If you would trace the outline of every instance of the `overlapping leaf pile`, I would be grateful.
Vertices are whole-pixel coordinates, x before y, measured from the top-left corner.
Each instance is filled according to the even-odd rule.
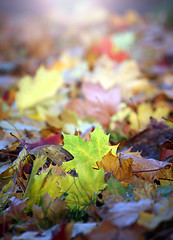
[[[8,239],[36,239],[40,236],[46,239],[128,239],[153,239],[167,239],[171,237],[173,217],[173,115],[172,58],[170,35],[164,27],[151,22],[146,22],[134,12],[129,12],[124,16],[113,15],[106,19],[109,36],[101,33],[99,39],[95,35],[91,27],[89,37],[92,41],[87,44],[82,38],[75,43],[82,51],[78,51],[73,47],[62,51],[52,65],[39,67],[36,71],[34,77],[30,76],[19,77],[17,87],[13,85],[7,92],[1,91],[0,108],[0,189],[0,233]],[[158,39],[164,40],[156,46]],[[80,27],[78,35],[82,34]]]

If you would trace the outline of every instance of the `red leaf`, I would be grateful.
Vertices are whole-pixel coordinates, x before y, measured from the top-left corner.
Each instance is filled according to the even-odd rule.
[[[159,157],[159,161],[166,161],[170,156],[170,158],[169,162],[173,163],[173,141],[169,140],[167,141],[163,144],[160,146],[161,152]]]
[[[127,59],[129,59],[129,55],[124,51],[117,49],[116,49],[111,40],[112,39],[106,38],[104,39],[99,43],[98,44],[93,46],[92,49],[93,52],[99,55],[107,55],[109,58],[118,62],[121,62]]]
[[[31,150],[39,146],[48,145],[56,145],[60,144],[61,140],[61,133],[57,134],[53,136],[50,136],[43,139],[42,140],[32,144],[30,144],[26,147]]]

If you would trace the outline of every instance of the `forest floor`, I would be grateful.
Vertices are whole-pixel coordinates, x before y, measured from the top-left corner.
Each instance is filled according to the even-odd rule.
[[[95,4],[77,5],[73,10],[53,9],[42,15],[12,17],[5,15],[0,17],[0,182],[0,238],[9,240],[32,239],[90,240],[133,239],[173,239],[173,42],[172,19],[170,14],[150,15],[141,15],[135,11],[130,10],[122,14],[118,14]],[[84,17],[88,12],[90,17]]]

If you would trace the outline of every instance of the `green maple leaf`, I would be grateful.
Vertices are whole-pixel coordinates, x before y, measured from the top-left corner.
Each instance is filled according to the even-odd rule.
[[[68,162],[63,163],[63,167],[65,167],[67,171],[71,170],[75,168],[77,173],[79,173],[80,172],[82,168],[91,167],[97,168],[97,166],[96,162],[102,160],[103,156],[107,154],[110,150],[116,150],[117,146],[112,147],[108,145],[109,139],[109,135],[105,135],[103,131],[97,126],[93,132],[91,134],[91,141],[89,142],[84,141],[79,135],[75,136],[71,134],[69,135],[63,134],[64,138],[64,144],[63,148],[70,152],[73,155],[74,159]]]
[[[46,161],[47,157],[42,155],[41,157],[37,156],[35,160],[34,161],[32,170],[29,181],[26,188],[23,198],[23,199],[28,198],[27,203],[27,207],[25,210],[25,212],[27,212],[31,210],[33,204],[38,205],[40,204],[40,200],[47,192],[53,200],[57,197],[60,196],[60,190],[58,187],[58,181],[60,178],[60,176],[53,175],[51,174],[53,173],[49,172],[44,173],[43,171],[40,175],[37,175],[38,170],[41,168]]]
[[[38,155],[34,161],[32,170],[29,181],[26,188],[23,198],[23,199],[27,198],[30,194],[31,188],[33,184],[35,175],[36,175],[40,167],[44,166],[43,165],[46,161],[47,157],[45,156],[41,156],[40,158]]]
[[[50,172],[43,173],[45,172],[43,172],[39,175],[35,175],[35,176],[30,187],[30,191],[28,191],[27,197],[29,198],[27,201],[27,207],[25,212],[27,212],[31,210],[33,204],[38,205],[40,205],[41,196],[42,197],[47,193],[49,194],[52,199],[53,202],[56,198],[61,196],[60,189],[58,186],[58,181],[60,178],[60,176],[52,175],[52,173]]]
[[[73,177],[67,174],[67,176],[58,180],[60,189],[61,187],[61,192],[62,194],[66,194],[65,202],[66,202],[68,207],[71,209],[75,208],[76,209],[82,209],[87,208],[89,204],[95,204],[96,196],[105,188],[107,184],[104,183],[104,176],[105,176],[103,168],[99,170],[96,170],[91,167],[84,169],[81,167],[79,170],[78,177]]]

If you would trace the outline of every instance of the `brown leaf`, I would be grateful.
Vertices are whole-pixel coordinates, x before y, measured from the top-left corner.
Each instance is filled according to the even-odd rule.
[[[113,155],[111,151],[106,155],[105,155],[101,161],[99,162],[97,162],[99,168],[101,168],[103,165],[104,170],[112,172],[113,176],[124,186],[126,186],[133,181],[132,164],[133,160],[130,156],[128,159],[124,159],[120,157],[118,158],[117,156]]]
[[[72,222],[70,223],[63,223],[56,227],[56,229],[52,232],[52,236],[51,240],[55,240],[59,239],[64,240],[69,240],[71,239],[72,231],[74,223]]]
[[[103,165],[104,170],[112,172],[117,172],[118,168],[119,168],[120,164],[118,157],[112,154],[112,151],[111,151],[106,155],[104,156],[100,162],[97,162],[99,168],[101,168]]]
[[[168,140],[166,141],[159,147],[161,151],[160,154],[159,159],[160,161],[164,161],[168,159],[169,158],[171,159],[168,161],[173,163],[173,142],[172,140]]]
[[[64,215],[66,206],[65,202],[58,198],[53,202],[52,203],[52,198],[50,197],[48,193],[46,193],[42,200],[42,206],[33,205],[32,209],[33,215],[35,222],[41,225],[42,224],[44,224],[45,219],[48,219],[48,223],[52,223],[54,224],[59,223],[62,219]]]
[[[102,222],[98,227],[93,229],[89,234],[85,235],[85,237],[84,238],[79,236],[78,238],[77,236],[77,240],[83,240],[81,239],[92,240],[105,240],[105,239],[109,240],[113,239],[117,239],[116,237],[118,229],[110,222],[110,221],[106,220]]]
[[[29,217],[24,214],[23,211],[27,206],[26,201],[28,199],[22,200],[21,200],[15,197],[13,197],[10,199],[10,203],[11,202],[9,207],[5,210],[5,214],[6,218],[19,220],[19,221],[23,220],[27,220]]]
[[[152,159],[154,154],[154,158],[158,159],[159,157],[160,152],[158,148],[158,145],[160,145],[166,141],[167,139],[171,139],[173,134],[173,129],[169,128],[163,121],[159,122],[155,119],[151,118],[150,121],[150,125],[143,131],[138,134],[137,134],[129,139],[126,144],[126,147],[132,147],[132,151],[134,152],[138,151],[141,152],[142,156],[148,156],[152,155]]]
[[[142,179],[136,177],[134,182],[133,183],[134,189],[133,187],[133,192],[135,201],[140,201],[138,200],[145,199],[150,198],[150,199],[154,197],[156,193],[156,188],[155,190],[154,184]]]
[[[0,101],[0,121],[1,121],[8,118],[8,116],[10,112],[9,110],[5,111],[3,110],[3,106],[1,98]]]
[[[160,182],[162,186],[166,185],[171,184],[173,183],[173,163],[171,163],[167,165],[163,168],[162,168],[158,174],[158,177]]]
[[[169,163],[165,162],[158,161],[154,159],[148,159],[141,157],[137,157],[131,154],[123,154],[122,152],[122,157],[126,159],[128,159],[130,156],[133,160],[132,166],[133,174],[135,174],[137,176],[147,180],[148,181],[152,183],[153,183],[154,179],[158,179],[158,173],[161,169],[167,165],[169,165]]]
[[[132,169],[133,159],[130,157],[126,159],[122,158],[122,160],[120,157],[120,164],[119,168],[117,172],[113,172],[114,177],[124,186],[126,187],[128,184],[132,182],[134,178],[133,175]]]
[[[104,207],[108,210],[104,212],[105,211],[101,210],[101,216],[110,221],[114,224],[113,225],[120,228],[130,226],[137,221],[138,217],[139,219],[140,212],[147,210],[149,210],[152,206],[153,201],[149,199],[143,199],[137,202],[121,202],[113,204],[112,206],[112,202],[108,204]],[[110,208],[109,205],[109,204],[110,204]]]

